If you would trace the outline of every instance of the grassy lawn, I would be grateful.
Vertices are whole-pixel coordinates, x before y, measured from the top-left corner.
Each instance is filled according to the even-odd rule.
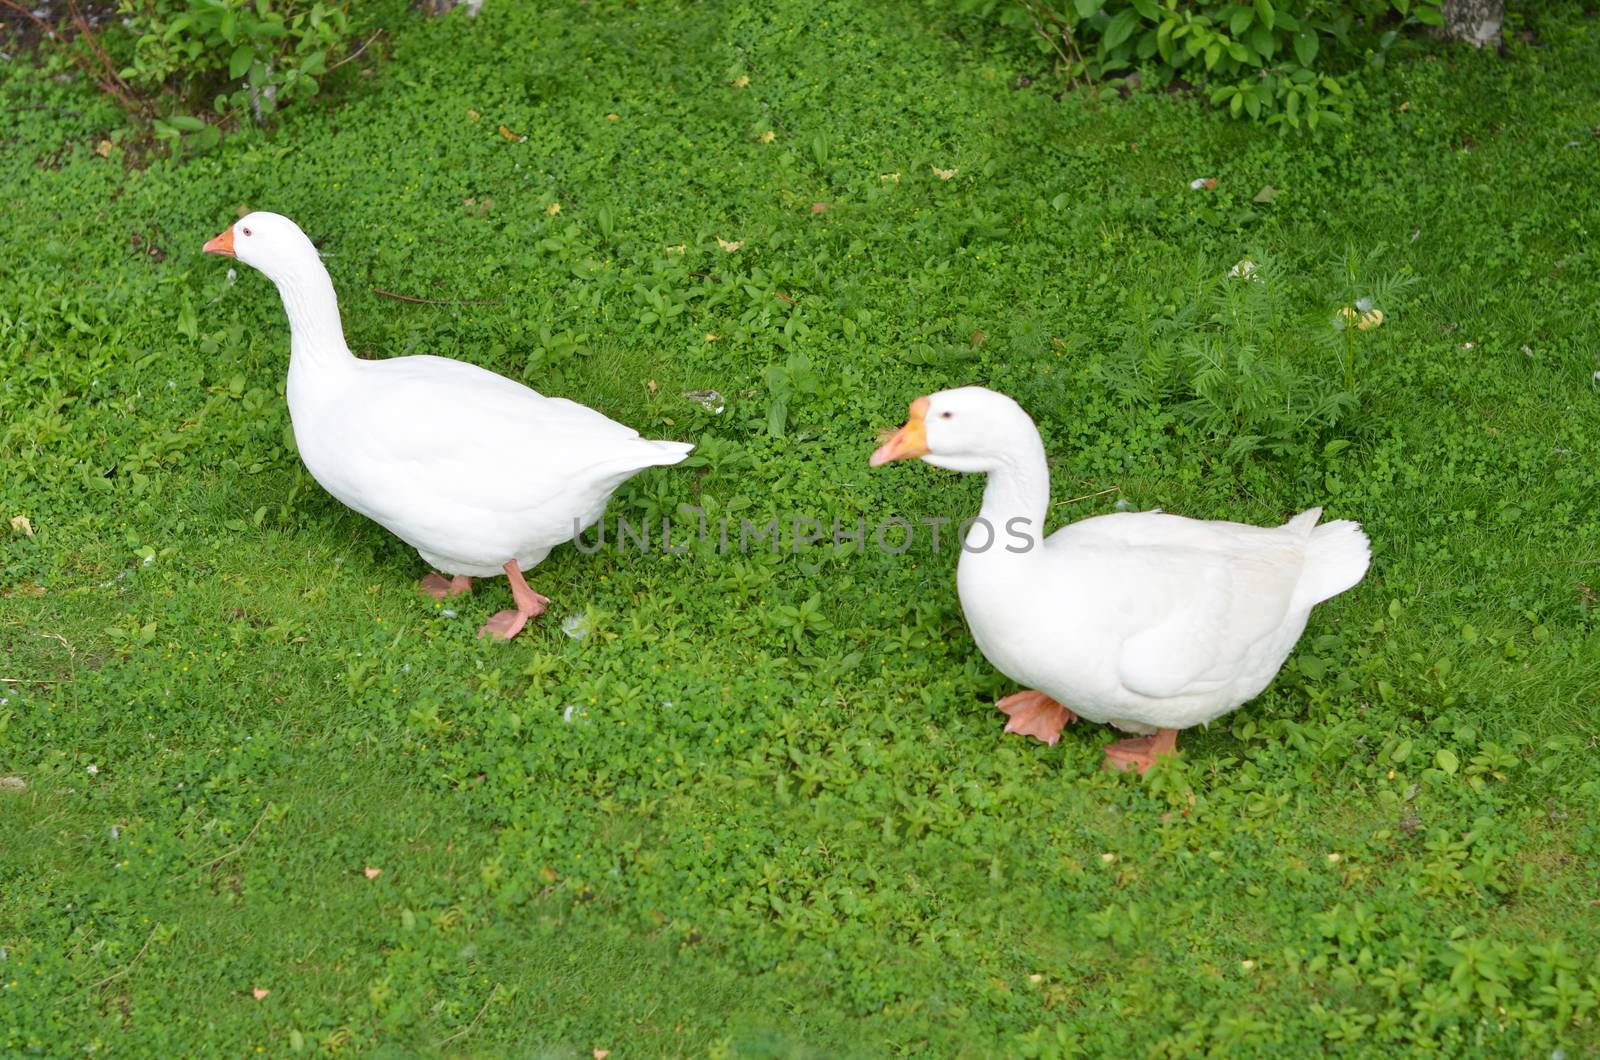
[[[0,1054],[231,1055],[357,1050],[383,1055],[830,1057],[1295,1054],[1595,1055],[1600,1046],[1600,583],[1600,22],[1552,15],[1503,60],[1458,51],[1398,58],[1364,90],[1355,124],[1314,141],[1228,120],[1184,95],[1019,90],[1039,61],[1012,37],[928,7],[850,2],[489,4],[478,19],[419,20],[391,1],[364,13],[392,30],[389,56],[261,132],[180,162],[95,147],[120,119],[90,88],[14,61],[0,70],[0,776],[0,989]],[[993,699],[1013,690],[972,645],[955,596],[955,553],[921,536],[900,556],[870,546],[878,520],[976,514],[982,482],[921,467],[866,468],[868,453],[916,395],[976,381],[1016,396],[1044,431],[1059,522],[1129,506],[1272,524],[1311,504],[1366,526],[1375,560],[1363,584],[1322,606],[1275,685],[1143,779],[1099,771],[1106,729],[1078,725],[1055,748],[1003,735]],[[509,645],[473,636],[510,599],[502,579],[443,606],[416,594],[417,555],[322,492],[297,461],[282,394],[289,342],[278,295],[261,275],[199,252],[244,206],[291,214],[325,252],[357,354],[435,353],[467,359],[699,449],[687,464],[633,479],[612,514],[866,520],[869,547],[663,552],[558,550],[529,577],[552,609]],[[1338,310],[1370,296],[1382,326],[1335,329]]]

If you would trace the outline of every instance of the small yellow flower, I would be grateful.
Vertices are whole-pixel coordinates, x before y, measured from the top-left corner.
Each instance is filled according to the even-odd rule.
[[[547,216],[556,216],[561,210],[560,202],[553,202],[545,209],[544,214]]]
[[[900,173],[895,172],[893,173],[880,174],[880,182],[887,183],[898,183],[900,179]]]
[[[743,241],[726,241],[717,236],[717,242],[722,249],[728,253],[733,253],[741,249],[743,245]]]
[[[956,168],[946,169],[942,169],[936,166],[931,166],[932,172],[942,181],[949,181],[960,171]]]
[[[771,130],[767,130],[758,137],[759,142],[765,144],[773,142],[776,138],[776,133]]]
[[[737,89],[742,89],[746,87],[750,84],[750,79],[748,75],[741,75],[731,82],[733,87]]]

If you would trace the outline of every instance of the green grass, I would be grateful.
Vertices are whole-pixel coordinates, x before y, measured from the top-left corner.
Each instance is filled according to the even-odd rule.
[[[1600,26],[1574,13],[1501,60],[1456,52],[1390,64],[1348,132],[1309,142],[1230,122],[1185,97],[1016,91],[1027,53],[1006,36],[902,7],[799,0],[773,5],[490,4],[479,19],[414,20],[395,2],[366,13],[392,29],[392,57],[259,132],[182,163],[94,153],[118,117],[88,89],[14,62],[0,69],[0,560],[0,770],[28,787],[0,793],[0,1054],[372,1053],[530,1056],[1183,1055],[1207,1052],[1585,1056],[1600,1050],[1600,621],[1599,263]],[[288,334],[270,284],[198,251],[244,205],[292,214],[326,252],[356,351],[455,355],[598,406],[655,436],[699,441],[696,461],[631,482],[612,512],[907,517],[976,512],[981,483],[921,467],[865,468],[875,437],[917,394],[977,380],[1017,396],[1046,433],[1061,521],[1128,505],[1271,523],[1314,503],[1367,526],[1375,564],[1359,588],[1321,607],[1275,686],[1144,780],[1099,772],[1104,730],[1078,726],[1055,748],[1004,737],[992,699],[1009,690],[965,634],[948,550],[732,556],[556,552],[530,579],[553,609],[511,645],[478,643],[472,631],[507,598],[495,582],[443,610],[415,594],[417,556],[322,493],[297,463],[282,397]],[[1382,328],[1335,334],[1335,310],[1388,284]],[[1218,284],[1245,257],[1271,264],[1262,296]],[[1344,401],[1336,415],[1289,431],[1303,399]],[[426,306],[375,297],[373,289],[494,304]],[[720,416],[681,396],[697,388],[725,396]],[[1227,354],[1209,378],[1194,349]],[[1287,438],[1277,455],[1240,439]]]

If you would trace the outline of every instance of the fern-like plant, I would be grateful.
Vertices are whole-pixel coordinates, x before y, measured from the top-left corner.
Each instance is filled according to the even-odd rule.
[[[1146,295],[1135,295],[1118,346],[1095,367],[1096,378],[1125,401],[1163,408],[1222,446],[1221,458],[1236,462],[1257,454],[1284,458],[1320,449],[1358,406],[1364,391],[1359,359],[1384,314],[1371,315],[1378,305],[1392,306],[1412,280],[1407,274],[1381,275],[1377,269],[1382,247],[1365,256],[1349,252],[1341,263],[1343,286],[1334,293],[1340,307],[1331,314],[1325,304],[1295,298],[1276,262],[1264,255],[1241,261],[1228,274],[1202,283],[1193,301],[1175,310],[1162,310]]]

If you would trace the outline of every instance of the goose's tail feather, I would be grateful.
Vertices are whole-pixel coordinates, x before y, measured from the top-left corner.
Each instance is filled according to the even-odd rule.
[[[1294,610],[1307,609],[1349,589],[1361,581],[1370,565],[1370,541],[1357,522],[1346,520],[1335,520],[1318,526],[1310,531],[1303,569],[1297,587],[1294,604]]]
[[[676,464],[684,460],[695,447],[692,443],[641,439],[642,443],[650,448],[640,466],[667,466]]]

